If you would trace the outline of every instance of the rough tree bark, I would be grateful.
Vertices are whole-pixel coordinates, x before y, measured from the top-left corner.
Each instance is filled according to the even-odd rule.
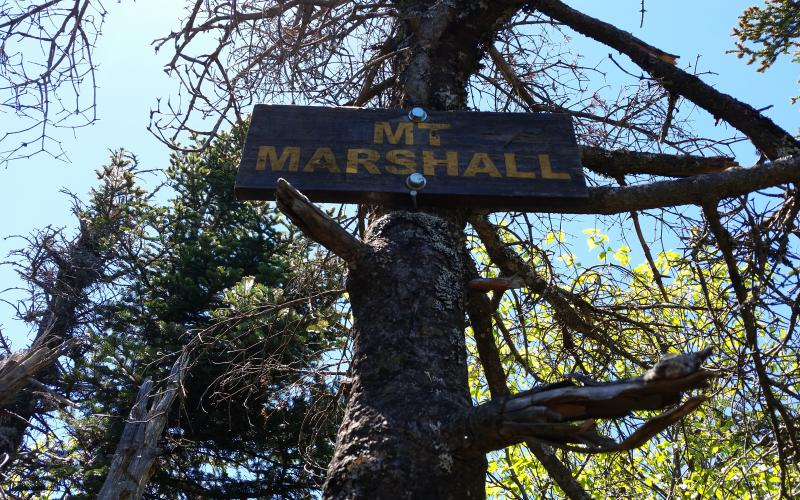
[[[440,431],[451,415],[462,413],[471,406],[468,390],[464,328],[466,274],[463,229],[465,219],[457,217],[444,218],[428,213],[393,212],[377,219],[369,228],[366,240],[369,252],[349,275],[348,286],[355,323],[353,333],[352,384],[344,422],[339,433],[335,457],[330,465],[325,490],[327,496],[335,498],[384,498],[429,496],[433,498],[479,498],[483,496],[486,461],[482,454],[454,456]]]
[[[441,430],[450,418],[472,408],[468,391],[464,329],[466,285],[468,278],[463,230],[466,220],[464,215],[393,212],[373,220],[363,244],[349,235],[286,183],[280,182],[277,195],[279,207],[306,232],[346,260],[350,268],[347,286],[354,314],[352,373],[346,414],[338,435],[335,455],[329,467],[324,496],[331,498],[388,498],[429,496],[439,498],[483,498],[486,461],[482,452],[454,456]]]

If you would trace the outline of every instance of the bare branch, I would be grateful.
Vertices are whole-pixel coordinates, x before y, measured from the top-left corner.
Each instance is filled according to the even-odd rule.
[[[602,175],[613,178],[626,175],[645,174],[672,177],[688,177],[701,174],[717,173],[739,165],[734,159],[722,156],[704,157],[697,156],[639,152],[620,150],[609,150],[596,147],[580,146],[581,162],[584,167]]]
[[[634,411],[657,410],[679,402],[684,392],[705,387],[718,374],[700,368],[696,365],[683,364],[682,359],[677,362],[681,365],[672,377],[668,370],[664,376],[646,376],[612,382],[577,386],[568,381],[539,388],[517,394],[508,399],[495,400],[476,407],[452,422],[454,445],[465,451],[480,453],[491,451],[528,439],[549,441],[556,444],[585,443],[585,447],[572,449],[592,453],[614,451],[640,446],[647,440],[697,407],[703,398],[695,398],[676,409],[652,419],[622,443],[616,443],[596,433],[594,419],[621,418]],[[682,355],[689,359],[704,359],[704,353]]]
[[[92,58],[92,51],[101,31],[106,12],[99,0],[48,0],[36,5],[29,2],[4,2],[0,10],[0,110],[17,119],[4,121],[0,131],[0,164],[44,152],[56,158],[62,158],[64,153],[59,142],[52,137],[51,130],[55,128],[77,128],[86,126],[96,121],[96,101],[95,64]]]
[[[560,198],[547,199],[536,205],[535,210],[543,213],[610,214],[694,204],[699,205],[719,200],[748,194],[760,190],[800,181],[800,154],[753,167],[730,168],[722,172],[710,174],[703,174],[681,179],[658,181],[647,184],[622,187],[603,187],[589,188],[587,199],[576,198],[572,199]]]
[[[629,56],[634,62],[660,82],[673,94],[684,96],[710,113],[716,118],[725,120],[750,138],[754,145],[764,152],[767,157],[773,160],[800,152],[800,142],[753,107],[715,89],[696,76],[688,73],[675,66],[674,57],[638,39],[629,33],[571,8],[558,0],[531,0],[530,6],[579,32],[613,48]]]
[[[278,180],[276,191],[276,197],[279,209],[309,237],[322,245],[347,262],[351,268],[356,267],[361,255],[368,249],[365,245],[344,229],[335,221],[312,203],[301,193],[282,178]]]
[[[798,442],[798,433],[794,423],[795,418],[783,404],[775,396],[759,344],[759,329],[758,322],[755,312],[755,303],[751,301],[744,281],[733,253],[731,236],[722,224],[717,209],[716,203],[703,205],[703,210],[712,233],[716,239],[717,245],[724,258],[733,289],[740,307],[740,313],[746,334],[746,342],[751,352],[759,384],[762,390],[772,427],[779,444],[779,453],[783,458],[786,446],[783,442],[781,428],[776,415],[781,416],[794,450],[800,449]]]

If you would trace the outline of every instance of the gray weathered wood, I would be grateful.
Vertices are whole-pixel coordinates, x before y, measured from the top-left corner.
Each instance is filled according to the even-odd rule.
[[[159,452],[157,445],[167,421],[169,410],[180,389],[187,363],[187,356],[184,351],[175,362],[167,379],[164,392],[152,394],[153,384],[150,378],[146,379],[140,387],[136,402],[132,408],[121,437],[104,484],[98,496],[100,500],[137,500],[141,498],[152,472],[153,464]]]
[[[60,347],[54,347],[47,342],[48,338],[46,337],[36,342],[27,350],[11,354],[0,361],[0,405],[6,405],[15,399],[19,391],[29,383],[31,379],[38,371],[47,366],[57,358],[60,351]]]
[[[632,449],[643,445],[646,441],[698,407],[705,400],[704,396],[692,397],[681,403],[683,393],[704,387],[719,374],[701,368],[698,364],[692,364],[688,370],[681,371],[674,377],[666,375],[649,378],[645,376],[605,383],[591,382],[579,387],[569,380],[516,394],[505,399],[493,400],[473,408],[469,414],[456,415],[450,425],[450,432],[453,437],[452,446],[464,453],[468,451],[485,453],[527,440],[540,440],[588,453],[594,453]],[[621,418],[632,412],[663,409],[676,404],[678,405],[649,420],[620,443],[597,433],[595,420]],[[710,351],[682,355],[681,359],[696,358],[700,364]]]

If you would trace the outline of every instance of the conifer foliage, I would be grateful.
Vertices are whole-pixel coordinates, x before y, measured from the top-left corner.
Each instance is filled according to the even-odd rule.
[[[718,89],[683,55],[652,45],[646,27],[635,35],[559,0],[298,0],[200,0],[187,3],[186,17],[156,43],[183,99],[160,99],[151,113],[150,131],[175,152],[158,189],[141,188],[144,173],[130,154],[116,153],[85,204],[75,199],[76,228],[35,232],[14,261],[31,294],[19,311],[38,337],[27,352],[3,358],[0,372],[16,375],[0,397],[0,469],[3,492],[19,496],[94,497],[124,464],[111,458],[142,423],[130,421],[179,384],[180,391],[165,418],[144,496],[187,498],[479,498],[485,495],[519,498],[791,498],[800,496],[799,467],[800,361],[800,140],[760,109]],[[496,212],[461,206],[399,210],[365,205],[327,214],[284,179],[276,184],[277,205],[236,202],[232,186],[248,112],[255,102],[382,108],[475,111],[567,114],[573,120],[589,196],[569,207],[555,202],[538,213]],[[0,2],[0,77],[3,105],[24,123],[0,139],[0,163],[27,153],[30,133],[43,139],[55,118],[46,100],[65,85],[86,86],[95,68],[88,55],[105,12],[97,1]],[[770,0],[743,13],[738,52],[766,66],[797,47],[797,1]],[[599,65],[586,64],[570,41],[581,35],[609,54]],[[22,59],[13,40],[41,43],[43,58]],[[762,155],[757,163],[733,154],[744,140]],[[185,358],[186,370],[170,370]]]
[[[47,386],[71,404],[38,409],[37,418],[45,427],[30,427],[24,453],[5,468],[8,494],[64,494],[93,497],[102,485],[126,419],[144,378],[164,379],[177,355],[185,350],[190,360],[177,402],[172,408],[148,493],[168,497],[202,491],[204,495],[294,498],[318,487],[330,454],[336,408],[330,374],[337,366],[326,367],[326,352],[341,348],[342,309],[334,307],[341,293],[341,269],[289,226],[268,204],[236,202],[232,187],[243,135],[242,126],[216,139],[203,153],[175,154],[157,193],[147,193],[136,183],[140,172],[132,155],[119,154],[98,174],[105,185],[111,176],[122,175],[133,195],[117,198],[113,210],[124,214],[128,224],[114,223],[102,243],[111,249],[93,289],[82,291],[82,307],[70,332],[67,354]],[[84,224],[97,225],[111,212],[95,197],[79,213]],[[59,254],[52,251],[52,265],[58,268]],[[30,280],[32,290],[38,290],[38,281]],[[30,387],[21,397],[31,398]],[[36,250],[34,240],[28,254]]]

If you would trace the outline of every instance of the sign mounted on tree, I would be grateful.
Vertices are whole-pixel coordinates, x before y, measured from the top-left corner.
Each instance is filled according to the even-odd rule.
[[[571,120],[567,115],[469,112],[426,112],[418,107],[411,111],[272,105],[255,105],[236,181],[236,194],[239,199],[273,199],[277,179],[284,178],[314,201],[377,204],[396,206],[420,205],[504,209],[534,209],[554,199],[587,197],[587,191]]]

